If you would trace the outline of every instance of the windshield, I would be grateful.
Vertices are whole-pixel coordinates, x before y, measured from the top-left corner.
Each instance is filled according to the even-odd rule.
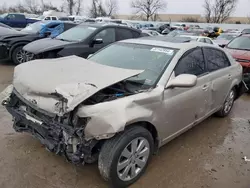
[[[109,66],[127,69],[140,70],[144,70],[144,72],[136,76],[127,80],[146,85],[151,86],[155,85],[162,73],[169,64],[174,55],[176,54],[177,50],[163,47],[150,46],[146,45],[136,44],[121,43],[117,43],[105,48],[88,59],[97,63]]]
[[[233,35],[222,34],[218,36],[217,39],[222,40],[231,40],[237,36]]]
[[[45,18],[46,17],[42,15],[38,17],[37,18],[37,19],[41,19],[41,20]]]
[[[229,43],[227,47],[229,48],[243,50],[250,50],[250,37],[244,36],[240,36],[242,37],[238,37],[233,40]]]
[[[1,18],[5,18],[8,14],[6,12],[5,14],[1,14],[0,17]]]
[[[91,35],[97,28],[95,27],[93,27],[81,25],[82,26],[78,26],[68,30],[61,34],[57,37],[56,38],[56,39],[61,40],[69,41],[78,42],[82,41]]]
[[[175,31],[171,31],[167,36],[174,37],[182,33],[184,33],[179,31],[173,30]]]
[[[26,27],[23,29],[21,31],[29,33],[39,33],[39,32],[42,28],[43,25],[45,25],[41,22],[38,22],[31,24]]]

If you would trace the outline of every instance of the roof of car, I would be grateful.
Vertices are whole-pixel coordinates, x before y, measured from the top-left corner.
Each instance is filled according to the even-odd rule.
[[[112,23],[106,22],[102,22],[98,23],[97,21],[97,23],[95,22],[91,23],[93,22],[84,22],[78,25],[81,26],[86,26],[99,28],[104,27],[113,26],[117,27],[124,28],[131,30],[138,31],[136,32],[140,32],[142,31],[134,28],[133,28],[125,26],[126,25]]]
[[[241,35],[239,36],[245,36],[250,37],[250,34],[243,34]]]
[[[153,37],[145,37],[134,39],[129,39],[121,41],[121,42],[128,43],[141,44],[154,46],[158,46],[171,48],[178,49],[188,49],[193,48],[199,46],[205,46],[217,48],[217,47],[210,44],[203,43],[195,41],[190,40],[190,38],[186,37],[172,37],[160,36],[157,36]]]

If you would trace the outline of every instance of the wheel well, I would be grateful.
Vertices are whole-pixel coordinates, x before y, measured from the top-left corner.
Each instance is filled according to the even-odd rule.
[[[232,89],[234,89],[234,90],[236,93],[235,100],[239,98],[240,94],[240,86],[239,85],[235,85]]]
[[[131,124],[126,127],[127,128],[131,126],[139,126],[143,127],[148,130],[151,134],[154,140],[154,151],[156,152],[158,149],[159,143],[159,139],[157,130],[154,125],[148,122],[144,121],[140,122],[138,122]]]
[[[17,43],[11,47],[10,52],[9,50],[9,55],[11,59],[11,57],[13,52],[17,47],[21,46],[25,46],[25,45],[29,43],[27,41],[27,43],[23,42],[24,43]]]

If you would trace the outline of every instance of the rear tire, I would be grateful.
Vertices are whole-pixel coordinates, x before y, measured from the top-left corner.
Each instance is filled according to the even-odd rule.
[[[153,138],[150,132],[146,129],[142,127],[138,126],[132,126],[127,129],[123,132],[118,134],[111,139],[106,141],[102,147],[101,151],[99,155],[98,166],[101,176],[107,181],[109,182],[112,187],[119,188],[127,187],[137,181],[145,171],[148,164],[152,156],[154,144]]]
[[[231,111],[233,107],[236,96],[236,93],[234,89],[232,89],[229,93],[221,109],[217,112],[216,113],[215,115],[219,117],[224,117],[228,116]]]

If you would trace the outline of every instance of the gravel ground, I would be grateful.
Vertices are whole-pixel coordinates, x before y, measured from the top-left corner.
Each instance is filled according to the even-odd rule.
[[[179,137],[160,149],[157,155],[154,156],[144,176],[135,184],[130,187],[137,188],[141,187],[146,188],[205,188],[209,187],[214,188],[250,188],[250,162],[246,162],[242,159],[245,155],[250,158],[250,126],[249,122],[250,96],[245,95],[236,102],[230,117],[223,119],[212,117],[202,123]],[[81,166],[75,166],[66,162],[64,158],[49,152],[34,138],[28,134],[20,133],[15,133],[12,128],[12,122],[10,116],[3,107],[0,107],[0,188],[103,188],[108,187],[106,183],[100,177],[96,164]],[[13,74],[13,66],[7,62],[0,64],[0,92],[11,82]]]

